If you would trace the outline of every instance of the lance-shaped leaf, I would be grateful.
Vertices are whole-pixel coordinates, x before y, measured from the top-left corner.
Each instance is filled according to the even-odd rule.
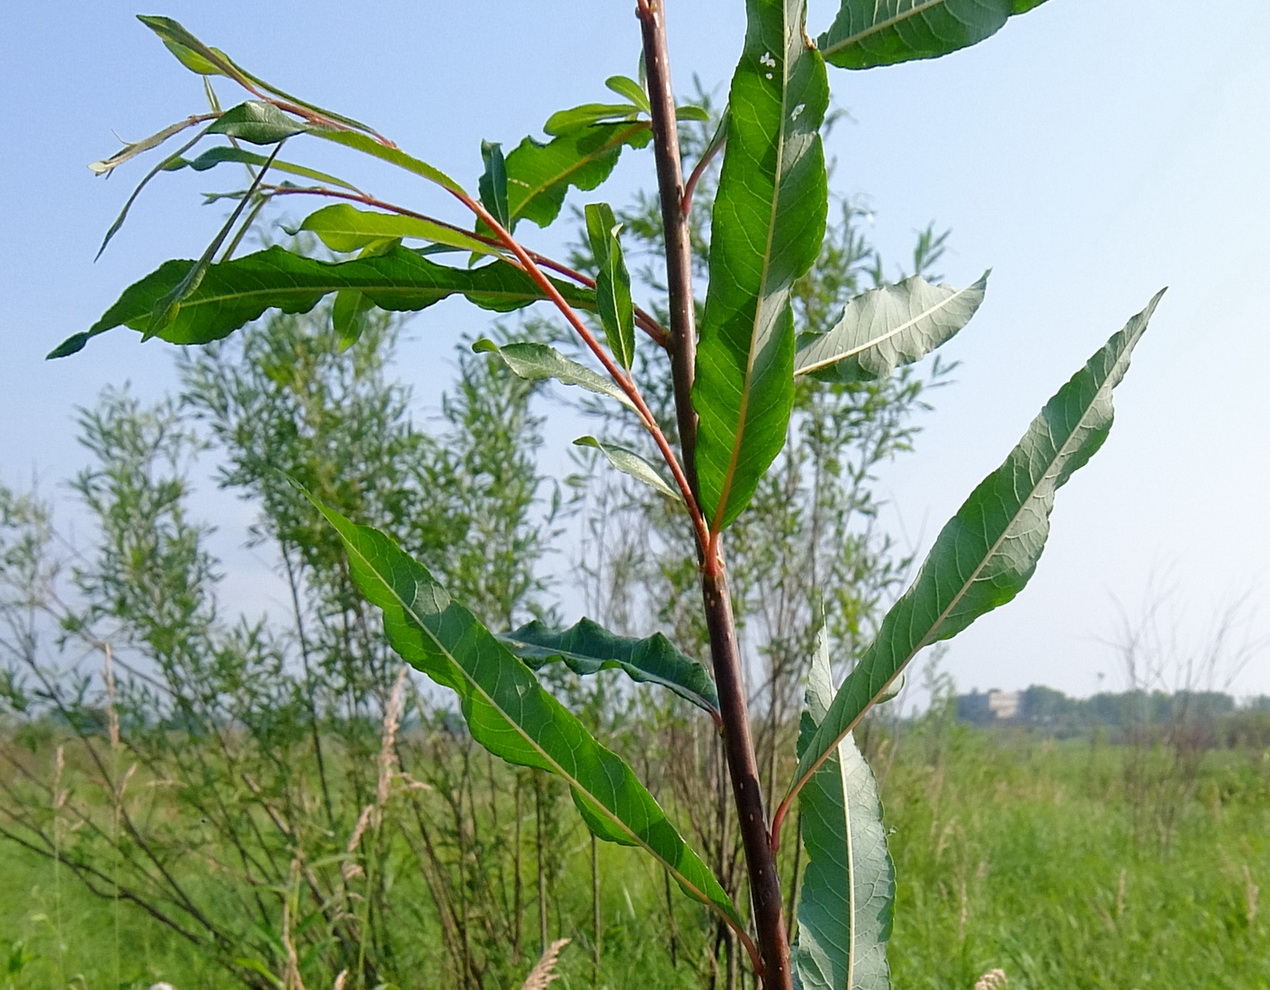
[[[983,299],[988,273],[974,284],[960,291],[948,285],[933,285],[916,275],[894,285],[884,285],[849,300],[838,323],[827,332],[799,336],[795,362],[795,375],[808,374],[819,380],[835,382],[859,382],[887,377],[898,367],[918,360],[956,334],[970,319]]]
[[[629,766],[591,736],[580,721],[541,686],[532,672],[465,608],[452,600],[431,574],[381,532],[351,523],[337,513],[315,502],[344,540],[352,577],[365,597],[382,610],[388,643],[403,659],[441,685],[455,691],[474,739],[495,755],[511,763],[550,772],[565,780],[586,823],[600,839],[642,848],[660,862],[688,895],[719,914],[739,932],[745,931],[734,905],[705,864],[688,846]]]
[[[499,357],[516,376],[531,381],[553,379],[565,385],[578,386],[594,393],[612,398],[634,411],[636,407],[630,398],[610,379],[573,360],[567,358],[550,346],[535,342],[516,342],[500,346],[488,339],[482,338],[473,343],[472,349],[477,352],[490,352]]]
[[[861,69],[918,59],[935,58],[977,43],[997,32],[1012,15],[1026,12],[1045,0],[843,0],[832,27],[817,39],[817,45],[827,61],[842,68]]]
[[[798,910],[799,937],[792,956],[803,990],[885,990],[890,986],[885,947],[891,932],[895,890],[894,869],[887,848],[880,801],[872,773],[849,733],[842,739],[799,794],[801,831],[807,857]],[[800,729],[799,754],[804,751],[827,712],[834,694],[827,644],[822,633],[821,648],[812,663]]]
[[[667,688],[717,719],[719,706],[716,688],[712,677],[702,664],[682,653],[661,633],[639,640],[615,635],[589,619],[584,618],[568,629],[553,629],[535,620],[499,638],[518,656],[535,670],[552,661],[562,661],[576,673],[587,676],[603,669],[620,669],[637,682],[657,684]]]
[[[875,639],[841,686],[826,716],[799,761],[790,795],[794,795],[921,649],[959,633],[981,615],[1013,599],[1030,579],[1045,545],[1056,490],[1099,449],[1107,437],[1113,420],[1112,391],[1127,371],[1132,351],[1143,333],[1162,292],[1099,350],[1048,402],[1003,464],[980,483],[938,536],[913,584],[885,615]],[[777,813],[778,823],[788,809],[788,796]]]
[[[634,316],[629,274],[626,267],[618,235],[620,228],[609,205],[605,203],[587,204],[584,212],[588,237],[596,265],[596,306],[610,351],[622,367],[630,370],[634,357],[635,339]]]
[[[346,203],[325,206],[307,217],[296,229],[314,232],[332,251],[349,252],[382,246],[401,238],[411,238],[475,253],[495,255],[500,253],[499,248],[487,244],[465,231],[425,218],[357,209]]]
[[[583,127],[587,127],[598,123],[624,120],[629,121],[635,120],[640,112],[640,108],[629,104],[611,104],[589,103],[553,113],[544,124],[543,129],[548,135],[558,136]]]
[[[379,255],[329,263],[304,257],[276,247],[207,267],[195,289],[181,299],[179,308],[156,335],[175,344],[200,344],[222,338],[273,307],[288,313],[308,312],[327,293],[354,289],[379,308],[392,311],[418,311],[457,293],[483,308],[499,312],[513,311],[544,297],[542,291],[522,270],[499,262],[468,270],[438,265],[405,248],[397,247]],[[88,331],[71,336],[48,356],[62,357],[80,350],[90,338],[118,326],[147,331],[155,304],[178,288],[196,266],[196,262],[174,259],[125,290],[118,301]],[[586,309],[595,308],[592,293],[559,281],[555,286],[571,304]]]
[[[827,209],[827,185],[819,131],[828,100],[826,72],[820,55],[807,45],[804,33],[805,4],[799,0],[749,0],[746,42],[729,94],[730,125],[713,214],[707,299],[700,334],[693,404],[699,418],[696,465],[703,507],[715,531],[730,523],[749,501],[761,477],[783,445],[793,401],[794,334],[789,299],[791,284],[811,267],[822,245]]]
[[[598,449],[614,467],[644,484],[673,501],[683,502],[682,494],[670,486],[651,463],[639,454],[624,447],[598,440],[592,436],[583,436],[574,441],[575,445]]]
[[[261,167],[267,160],[266,156],[228,145],[218,145],[208,149],[192,159],[179,158],[165,164],[164,171],[175,171],[185,168],[190,168],[196,171],[206,171],[221,164],[232,163]],[[294,163],[274,159],[270,169],[311,179],[325,185],[335,186],[355,192],[359,191],[356,186],[331,174]],[[344,207],[348,204],[336,204]]]
[[[193,116],[168,126],[155,134],[135,142],[126,142],[124,147],[106,159],[90,163],[88,167],[95,175],[107,174],[117,167],[148,150],[159,146],[175,135],[201,122],[198,118]]]
[[[557,218],[569,187],[587,191],[595,188],[607,178],[614,168],[623,149],[627,147],[643,148],[651,138],[649,123],[643,122],[604,123],[569,130],[544,144],[527,137],[506,156],[509,203],[512,220],[526,219],[543,228],[549,225]]]

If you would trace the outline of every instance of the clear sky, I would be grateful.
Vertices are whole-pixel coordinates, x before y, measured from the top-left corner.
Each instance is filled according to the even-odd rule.
[[[1135,618],[1151,595],[1167,594],[1180,659],[1204,651],[1218,615],[1245,599],[1237,643],[1270,637],[1267,394],[1270,336],[1261,299],[1270,266],[1270,6],[1254,0],[1203,8],[1173,0],[1051,0],[983,44],[945,59],[859,73],[831,70],[834,99],[852,118],[831,135],[835,194],[865,199],[876,213],[872,235],[887,257],[899,258],[928,220],[954,230],[943,273],[960,286],[993,269],[986,302],[972,324],[944,350],[961,365],[912,455],[885,473],[889,526],[920,553],[974,485],[1004,457],[1044,401],[1161,286],[1170,287],[1116,397],[1117,421],[1105,449],[1059,493],[1051,539],[1035,579],[1015,603],[983,618],[954,642],[945,665],[962,689],[1048,684],[1074,695],[1125,687],[1123,664],[1103,641],[1116,636],[1117,600]],[[201,89],[119,0],[9,5],[0,37],[0,118],[6,138],[0,165],[4,236],[0,238],[0,480],[21,486],[37,475],[47,492],[83,462],[73,438],[74,407],[91,404],[102,386],[130,379],[143,395],[158,395],[173,384],[170,347],[117,330],[69,361],[43,362],[50,347],[93,322],[126,285],[168,258],[197,256],[222,218],[199,204],[198,194],[224,184],[210,173],[162,177],[142,198],[124,230],[97,264],[92,255],[145,163],[103,182],[84,167],[117,147],[113,133],[133,140],[201,108]],[[523,3],[484,1],[356,4],[174,0],[160,10],[281,87],[368,121],[415,154],[474,185],[482,137],[513,145],[559,108],[604,98],[603,78],[635,70],[638,34],[630,0]],[[740,0],[668,0],[675,82],[685,93],[695,72],[708,87],[725,87],[743,32]],[[1261,648],[1228,687],[1237,694],[1270,693],[1270,649]],[[427,313],[415,335],[451,339],[474,324],[455,307]],[[426,402],[449,371],[428,368],[407,350],[403,367]],[[363,171],[357,175],[392,200],[432,195],[399,178]],[[236,504],[215,511],[228,546],[242,541],[251,510]],[[653,183],[649,161],[623,168],[624,189]],[[811,31],[823,29],[835,5],[812,0]],[[337,165],[326,148],[312,160]]]

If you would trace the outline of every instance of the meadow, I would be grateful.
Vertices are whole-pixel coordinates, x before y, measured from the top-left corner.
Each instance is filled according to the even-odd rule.
[[[1250,748],[1205,750],[1193,778],[1179,788],[1172,754],[1162,748],[1113,744],[1101,736],[1061,741],[928,719],[899,728],[874,725],[865,740],[880,781],[898,880],[896,918],[889,953],[895,987],[970,990],[987,972],[1003,970],[1010,988],[1253,988],[1270,986],[1270,925],[1261,896],[1270,875],[1270,752]],[[571,938],[558,964],[559,988],[727,987],[729,977],[710,922],[634,851],[593,843],[565,796],[532,775],[478,757],[462,736],[429,746],[438,771],[388,800],[383,818],[386,927],[398,930],[392,957],[382,957],[385,987],[519,986],[546,939]],[[0,888],[0,980],[5,988],[145,988],[162,979],[180,990],[246,985],[210,953],[201,952],[126,900],[90,895],[64,865],[4,841]],[[188,891],[207,910],[228,909],[244,894],[273,904],[278,926],[263,935],[295,968],[244,955],[242,972],[259,972],[264,987],[331,986],[321,966],[322,937],[305,939],[303,930],[319,924],[286,889],[234,890],[244,879],[216,867],[234,858],[188,821],[180,833],[189,850],[175,862]],[[148,803],[146,821],[172,839],[185,812],[169,787],[136,787]],[[417,865],[402,821],[420,798],[435,847],[434,875]],[[4,743],[9,766],[52,769],[55,740],[42,739],[32,752],[11,738]],[[456,967],[454,938],[437,905],[456,898],[473,970]],[[90,789],[90,772],[67,743],[63,790]],[[478,812],[467,832],[447,807],[464,807],[463,790]],[[71,847],[77,827],[68,811],[59,829]],[[671,792],[661,796],[676,818],[690,817]],[[425,729],[402,733],[408,745],[425,747]]]

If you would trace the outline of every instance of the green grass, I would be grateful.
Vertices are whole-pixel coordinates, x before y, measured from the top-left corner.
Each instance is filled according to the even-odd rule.
[[[896,918],[890,954],[896,988],[969,988],[988,969],[1005,969],[1012,988],[1248,989],[1270,986],[1270,919],[1260,891],[1270,889],[1270,757],[1240,750],[1205,753],[1195,780],[1185,788],[1159,786],[1136,793],[1125,786],[1133,751],[1102,744],[1048,742],[953,729],[935,750],[914,736],[878,760],[898,879]],[[145,988],[162,978],[182,990],[233,985],[204,955],[130,905],[92,897],[62,868],[6,842],[0,846],[0,988]],[[675,892],[675,916],[680,938],[680,966],[670,965],[662,877],[637,851],[601,845],[602,987],[696,988],[702,985],[699,967],[712,930],[699,910]],[[591,988],[590,842],[562,798],[557,893],[549,918],[550,937],[573,937],[561,960],[559,988]],[[416,949],[406,972],[432,974],[404,988],[447,986],[435,911],[404,849],[393,862],[392,924],[405,926]],[[537,953],[537,920],[530,874],[527,878],[523,975]],[[224,880],[201,873],[194,855],[184,877],[197,897],[213,899]],[[1174,823],[1168,831],[1141,827],[1161,817]],[[1157,752],[1157,769],[1171,765]]]

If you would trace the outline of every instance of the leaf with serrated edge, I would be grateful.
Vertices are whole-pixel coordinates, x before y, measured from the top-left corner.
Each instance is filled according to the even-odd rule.
[[[565,385],[573,385],[614,399],[633,411],[637,408],[630,398],[608,378],[579,363],[565,357],[549,345],[533,342],[516,342],[500,346],[483,337],[472,344],[472,350],[479,352],[490,352],[499,357],[517,376],[529,381],[553,379]]]
[[[1046,405],[1003,464],[980,483],[937,538],[913,584],[886,613],[876,637],[838,691],[828,713],[800,759],[790,793],[795,793],[922,648],[954,636],[983,614],[1013,599],[1030,579],[1044,547],[1056,492],[1103,444],[1113,421],[1112,391],[1127,371],[1131,354],[1162,294],[1162,290],[1077,373]]]
[[[697,356],[697,377],[691,400],[699,418],[696,463],[702,506],[715,532],[729,524],[750,500],[762,476],[783,446],[793,402],[794,332],[789,298],[792,284],[808,270],[820,252],[827,212],[827,183],[819,130],[828,102],[827,74],[819,53],[807,46],[804,33],[805,5],[801,0],[749,0],[746,42],[729,94],[730,124],[713,213],[708,288]]]
[[[548,227],[557,217],[569,187],[587,191],[595,188],[610,175],[624,147],[644,147],[652,137],[647,121],[618,123],[603,123],[571,130],[544,144],[527,137],[506,156],[510,212],[513,220],[526,219],[542,227]]]
[[[273,308],[290,313],[308,312],[324,295],[346,289],[360,291],[373,305],[388,311],[418,311],[457,293],[482,308],[498,312],[512,312],[544,297],[541,289],[520,269],[498,262],[466,270],[438,265],[405,248],[395,247],[379,255],[338,262],[317,261],[276,246],[209,267],[195,290],[182,300],[178,313],[156,336],[177,344],[201,344],[224,337]],[[87,332],[73,335],[48,356],[62,357],[80,350],[92,337],[119,326],[145,331],[154,305],[185,278],[194,262],[174,259],[125,290],[117,302]],[[563,282],[554,282],[558,291],[576,308],[594,309],[594,294]]]
[[[809,374],[818,380],[851,383],[888,377],[897,367],[915,362],[955,335],[971,318],[982,301],[988,277],[987,272],[977,283],[959,290],[947,285],[933,285],[916,275],[894,285],[884,285],[849,300],[838,323],[825,333],[801,335],[795,359],[795,375]]]
[[[890,986],[885,947],[890,935],[895,893],[894,868],[886,847],[886,836],[876,784],[865,760],[848,733],[799,794],[801,836],[807,857],[798,910],[799,939],[791,955],[804,990],[885,990]],[[820,645],[809,672],[805,707],[800,728],[799,754],[825,716],[834,694],[827,642],[822,631]]]
[[[644,849],[666,868],[687,895],[717,913],[738,930],[744,930],[734,904],[699,857],[691,850],[629,766],[595,740],[577,718],[541,687],[533,673],[436,582],[432,575],[381,532],[354,524],[314,499],[314,503],[340,534],[348,553],[351,576],[367,599],[382,610],[389,645],[405,660],[439,684],[455,691],[474,739],[493,754],[513,764],[541,769],[564,779],[585,822],[600,839]]]
[[[816,42],[828,63],[844,68],[861,69],[919,59],[935,58],[975,44],[996,33],[1012,15],[1026,12],[1044,0],[843,0],[833,24]]]
[[[563,661],[575,674],[588,675],[603,669],[620,669],[637,682],[659,684],[717,718],[719,706],[717,691],[712,677],[703,665],[682,653],[661,633],[642,639],[618,637],[586,617],[567,629],[553,629],[536,620],[499,637],[515,654],[536,670],[551,661]]]
[[[601,452],[615,468],[646,485],[666,497],[676,501],[683,502],[682,495],[669,485],[661,476],[649,461],[633,451],[617,445],[602,442],[591,436],[583,436],[574,441],[575,445],[595,448]]]

